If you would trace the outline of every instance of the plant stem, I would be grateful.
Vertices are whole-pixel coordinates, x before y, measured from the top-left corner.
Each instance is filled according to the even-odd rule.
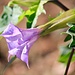
[[[16,56],[12,57],[11,59],[7,64],[3,70],[2,74],[3,73],[2,75],[4,75],[4,74],[6,70],[12,63],[16,58]]]
[[[67,65],[64,75],[67,75],[69,68],[71,62],[74,52],[74,48],[73,48],[70,55]]]
[[[57,0],[51,0],[48,2],[51,2],[57,5],[65,11],[70,10],[65,6],[59,1]]]

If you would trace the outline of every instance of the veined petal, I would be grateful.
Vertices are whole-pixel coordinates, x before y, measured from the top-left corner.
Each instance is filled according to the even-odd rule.
[[[29,68],[28,58],[28,54],[26,54],[22,53],[21,56],[21,60],[25,62],[28,68]]]
[[[15,56],[17,54],[18,50],[19,49],[15,48],[9,51],[10,56],[11,55]]]
[[[40,30],[36,28],[30,29],[25,29],[23,30],[17,27],[10,23],[3,33],[2,32],[2,37],[3,35],[6,39],[8,45],[9,51],[9,55],[14,55],[15,56],[16,54],[16,57],[20,59],[26,63],[29,68],[28,61],[28,57],[29,51],[34,42],[37,40],[39,36],[38,35],[40,32]],[[9,56],[9,57],[10,57],[11,56]]]
[[[19,29],[12,24],[10,23],[7,27],[2,34],[4,37],[10,37],[18,35],[21,35],[21,33]]]
[[[23,38],[25,41],[28,40],[33,37],[39,34],[40,33],[39,29],[35,28],[31,29],[29,29],[21,30],[21,31]]]

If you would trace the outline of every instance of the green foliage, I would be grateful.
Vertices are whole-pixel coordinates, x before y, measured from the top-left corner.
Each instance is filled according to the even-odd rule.
[[[20,16],[23,18],[23,16],[26,16],[27,20],[27,25],[26,23],[27,27],[28,28],[30,28],[33,27],[31,28],[35,27],[35,26],[37,22],[38,17],[41,13],[45,13],[45,11],[43,7],[43,3],[44,5],[48,0],[43,1],[41,0],[35,0],[37,1],[31,0],[27,0],[29,1],[23,0],[12,0],[13,4],[17,4],[16,3],[21,5],[28,6],[30,8],[24,13],[22,13],[24,14]]]
[[[39,0],[11,0],[13,4],[18,4],[24,6],[30,7],[35,5],[39,5],[37,4],[41,1]]]
[[[64,41],[65,42],[69,41],[71,39],[71,35],[68,34]]]
[[[2,33],[2,30],[3,32],[9,22],[10,20],[10,16],[12,15],[12,11],[11,8],[10,8],[6,6],[5,5],[4,10],[0,18],[0,33]]]
[[[2,14],[0,18],[0,35],[2,33],[9,23],[13,23],[15,25],[18,23],[19,17],[22,13],[24,11],[17,5],[15,5],[12,7],[5,6]]]
[[[58,61],[62,63],[67,64],[69,57],[71,53],[72,48],[69,48],[69,46],[61,46],[60,49],[60,56],[58,60]],[[73,62],[74,60],[75,62],[75,51],[71,61]]]
[[[68,46],[66,47],[60,47],[61,53],[59,60],[59,61],[63,63],[67,63],[68,60],[71,53],[72,48],[75,48],[75,23],[68,23],[66,24],[70,27],[69,28],[65,33],[67,33],[68,34],[64,41],[65,41],[65,42],[70,40],[70,42]],[[72,61],[75,61],[75,51],[74,54],[72,58]]]
[[[70,42],[69,47],[75,47],[75,23],[69,23],[67,24],[70,28],[65,32],[68,34],[65,40],[67,40],[65,41],[71,40],[71,44]],[[68,40],[68,38],[69,38],[69,39]]]
[[[58,29],[61,29],[67,27],[66,23],[71,22],[75,22],[75,9],[70,9],[72,10],[69,10],[65,12],[64,12],[60,15],[47,23],[43,25],[38,27],[39,28],[47,29],[42,33],[42,36],[49,34],[49,33]]]
[[[53,16],[52,18],[50,14],[48,17],[49,22],[50,21],[54,19],[54,18]]]
[[[26,11],[25,15],[27,18],[27,28],[31,28],[32,26],[32,24],[35,18],[38,6],[39,5],[35,5],[35,6],[30,7],[30,9]]]
[[[43,7],[43,4],[47,2],[48,0],[43,1],[41,0],[40,0],[38,4],[31,7],[30,7],[28,11],[27,10],[25,15],[27,18],[27,28],[29,28],[33,27],[31,28],[35,27],[35,26],[37,22],[38,17],[41,13],[45,13],[45,11]]]

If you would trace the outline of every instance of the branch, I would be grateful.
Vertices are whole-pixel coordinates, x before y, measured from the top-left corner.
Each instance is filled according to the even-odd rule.
[[[73,48],[70,55],[67,65],[64,75],[67,75],[69,68],[71,62],[74,52],[74,48]]]
[[[51,0],[48,2],[51,2],[57,5],[65,11],[70,10],[60,2],[57,0]]]

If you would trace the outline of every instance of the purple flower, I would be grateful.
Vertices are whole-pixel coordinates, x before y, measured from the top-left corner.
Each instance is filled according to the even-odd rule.
[[[10,55],[15,55],[13,56],[17,55],[15,56],[20,59],[26,63],[29,68],[28,61],[28,55],[30,48],[33,44],[38,38],[39,37],[38,34],[40,33],[39,29],[35,28],[31,29],[27,29],[23,30],[17,27],[12,24],[9,24],[7,28],[6,28],[2,34],[3,37],[5,37],[8,45],[9,51],[9,56],[7,57],[10,57]]]

